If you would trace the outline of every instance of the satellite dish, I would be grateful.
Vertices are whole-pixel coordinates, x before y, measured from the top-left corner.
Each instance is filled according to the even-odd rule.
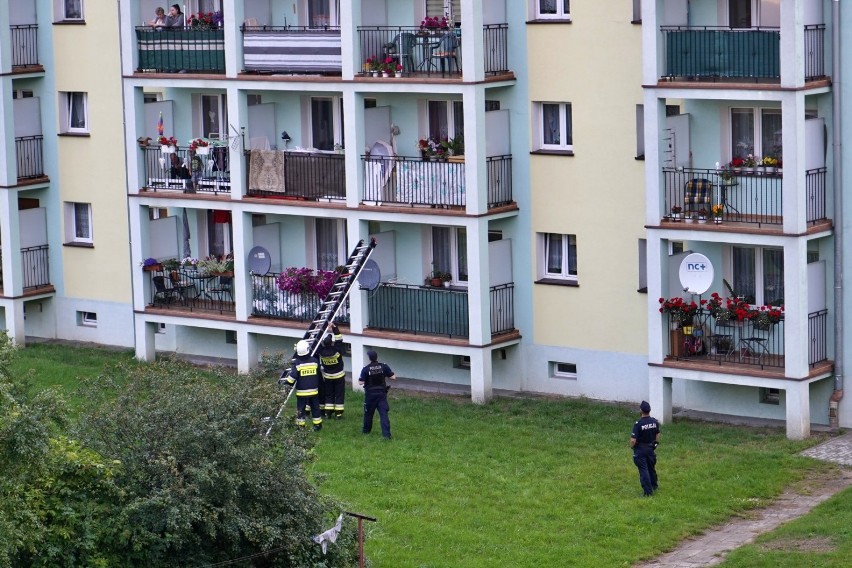
[[[691,253],[682,260],[679,270],[679,276],[680,282],[686,292],[693,294],[700,295],[707,291],[712,283],[714,276],[714,271],[713,266],[707,257],[699,253]]]
[[[248,268],[251,273],[258,275],[264,275],[269,272],[271,265],[271,256],[268,250],[261,246],[255,246],[250,251],[248,257]]]
[[[375,261],[368,259],[361,270],[357,279],[362,289],[373,290],[377,288],[381,280],[381,275],[379,266]]]

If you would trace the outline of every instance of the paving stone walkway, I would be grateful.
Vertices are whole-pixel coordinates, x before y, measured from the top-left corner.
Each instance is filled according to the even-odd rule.
[[[837,475],[824,479],[815,479],[794,490],[786,491],[768,507],[751,512],[751,518],[739,518],[712,529],[700,536],[688,539],[668,553],[651,561],[635,565],[635,568],[686,568],[712,566],[722,562],[727,553],[743,545],[753,542],[758,535],[768,532],[788,521],[807,514],[812,508],[852,485],[852,470],[843,467]],[[852,466],[852,432],[833,439],[802,452],[802,455],[836,463],[842,466]]]

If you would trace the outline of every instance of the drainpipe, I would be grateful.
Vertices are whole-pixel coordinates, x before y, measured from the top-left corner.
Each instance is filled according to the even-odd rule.
[[[841,79],[840,4],[839,0],[832,0],[832,67],[833,157],[834,242],[834,294],[835,316],[834,336],[835,366],[835,388],[830,398],[829,409],[830,426],[833,431],[839,430],[839,403],[843,396],[843,313],[843,228],[844,216],[842,206],[842,147],[841,124],[841,102],[842,86]]]

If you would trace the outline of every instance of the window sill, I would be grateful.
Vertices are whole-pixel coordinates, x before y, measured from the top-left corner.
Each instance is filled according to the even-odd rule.
[[[61,21],[57,21],[53,22],[53,25],[86,25],[86,24],[85,20],[59,20]]]
[[[91,137],[91,134],[87,132],[60,132],[57,136],[64,137]]]
[[[641,25],[642,23],[641,17],[640,19],[634,20],[631,21],[631,24],[637,25]]]
[[[572,22],[569,16],[565,18],[553,18],[535,19],[527,21],[526,24],[530,25],[545,24],[571,24]]]
[[[530,152],[531,155],[542,155],[565,156],[574,156],[573,150],[554,150],[538,149]]]
[[[647,287],[643,287],[638,289],[637,290],[638,293],[647,294],[648,292],[648,291]]]
[[[72,242],[74,241],[70,242],[63,243],[63,246],[81,248],[94,248],[94,243]]]
[[[634,159],[638,161],[645,161],[645,155],[643,154],[638,156],[637,157],[636,155]]]
[[[550,278],[541,278],[543,279],[536,280],[534,284],[540,284],[561,286],[574,287],[579,287],[579,282],[575,280],[566,280]]]

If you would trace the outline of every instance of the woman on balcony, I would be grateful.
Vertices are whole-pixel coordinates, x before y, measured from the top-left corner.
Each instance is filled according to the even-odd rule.
[[[183,28],[185,25],[185,18],[178,4],[173,4],[169,9],[169,13],[165,20],[165,27],[170,28]]]
[[[149,25],[158,29],[160,29],[166,25],[166,21],[165,10],[161,7],[157,7],[155,10],[155,18],[149,21]]]

